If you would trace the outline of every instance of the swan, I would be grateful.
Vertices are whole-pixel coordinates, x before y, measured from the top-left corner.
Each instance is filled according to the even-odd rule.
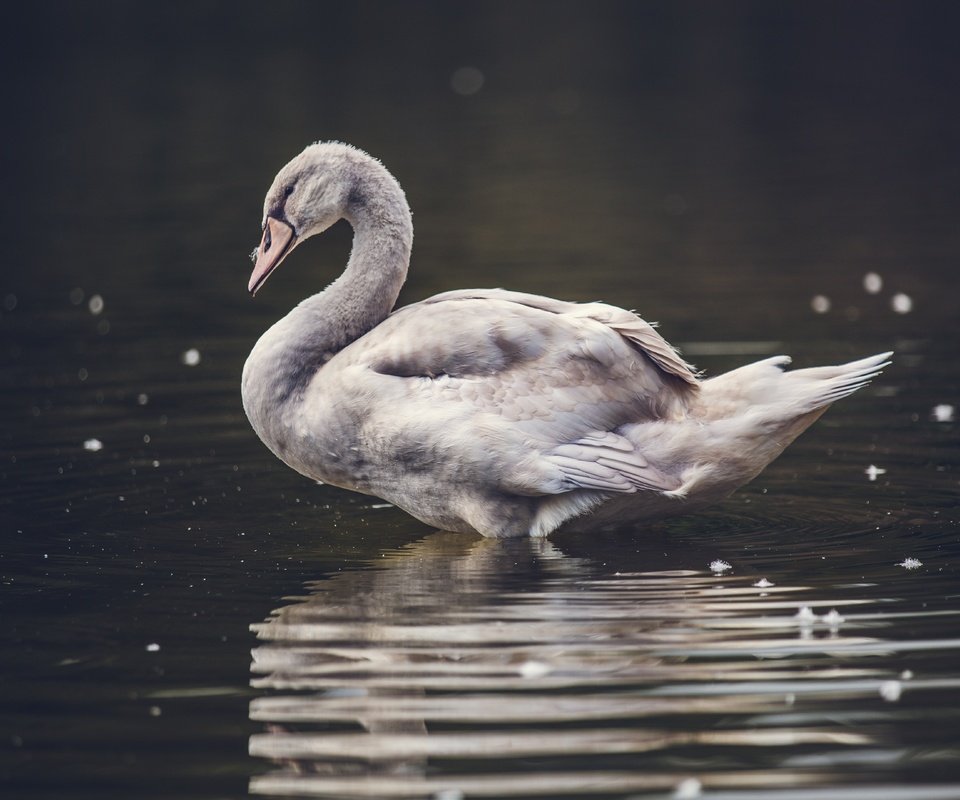
[[[326,289],[306,299],[266,331],[252,349],[242,373],[242,404],[255,433],[282,462],[310,479],[385,499],[431,527],[492,537],[545,536],[560,528],[585,532],[701,509],[751,480],[834,402],[861,388],[888,364],[889,352],[840,365],[783,371],[791,359],[778,355],[705,380],[649,324],[630,311],[599,302],[576,303],[502,289],[454,290],[393,310],[407,273],[413,238],[411,212],[399,183],[378,160],[348,144],[318,141],[281,168],[264,199],[261,241],[247,289],[254,295],[295,247],[345,218],[354,230],[353,245],[345,271]]]

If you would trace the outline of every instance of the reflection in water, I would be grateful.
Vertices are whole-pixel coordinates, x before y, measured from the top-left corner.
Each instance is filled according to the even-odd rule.
[[[764,790],[834,786],[850,781],[850,764],[873,764],[897,777],[894,765],[904,749],[885,726],[894,693],[925,687],[922,679],[892,671],[889,659],[898,646],[877,637],[892,617],[855,592],[839,592],[829,603],[805,599],[809,586],[753,586],[756,579],[683,570],[617,572],[597,561],[567,556],[547,540],[494,541],[440,532],[401,550],[386,553],[374,565],[311,585],[308,596],[295,598],[253,629],[261,643],[253,652],[254,686],[265,691],[251,704],[251,718],[266,726],[250,740],[250,754],[271,761],[272,770],[251,780],[251,792],[266,795],[394,797],[427,796],[588,796],[657,791],[671,793],[677,786]]]

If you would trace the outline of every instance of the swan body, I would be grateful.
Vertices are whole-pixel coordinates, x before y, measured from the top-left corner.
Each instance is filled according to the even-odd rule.
[[[383,498],[435,528],[493,536],[544,536],[559,528],[585,531],[695,510],[724,497],[753,478],[835,401],[863,386],[886,365],[889,352],[839,366],[783,371],[790,359],[779,355],[704,381],[650,325],[632,313],[603,303],[574,303],[499,289],[453,291],[392,311],[406,275],[412,243],[412,218],[400,185],[377,160],[347,144],[317,142],[282,168],[265,198],[262,239],[248,287],[253,294],[294,247],[344,217],[354,228],[354,245],[345,272],[325,290],[303,301],[259,338],[245,365],[242,380],[243,406],[256,433],[283,462],[311,479]]]

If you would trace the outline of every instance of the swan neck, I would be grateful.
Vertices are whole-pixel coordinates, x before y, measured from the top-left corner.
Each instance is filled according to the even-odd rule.
[[[379,187],[377,194],[364,196],[362,201],[353,201],[345,217],[355,230],[350,256],[344,273],[323,293],[327,314],[332,310],[342,327],[342,347],[366,333],[386,318],[393,308],[407,275],[412,244],[412,222],[405,198],[393,179],[393,186]],[[393,187],[395,192],[386,192]]]

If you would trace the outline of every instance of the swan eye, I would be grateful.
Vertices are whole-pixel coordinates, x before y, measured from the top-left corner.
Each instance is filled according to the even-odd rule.
[[[287,185],[284,190],[284,196],[287,197],[291,196],[294,191],[294,185],[290,184],[292,185]]]

